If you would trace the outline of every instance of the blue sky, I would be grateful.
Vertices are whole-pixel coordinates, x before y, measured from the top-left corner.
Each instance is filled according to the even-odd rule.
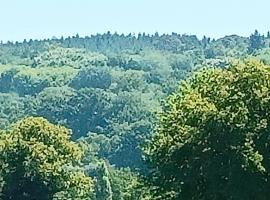
[[[122,33],[136,33],[140,32],[153,33],[157,31],[161,33],[167,33],[176,32],[182,34],[196,34],[200,37],[205,35],[216,38],[231,34],[235,34],[247,36],[257,28],[261,33],[266,33],[270,28],[270,0],[162,0],[0,0],[0,40],[6,41],[9,40],[13,41],[33,38],[36,39],[75,35],[77,33],[82,36],[98,33],[103,33],[108,31]]]

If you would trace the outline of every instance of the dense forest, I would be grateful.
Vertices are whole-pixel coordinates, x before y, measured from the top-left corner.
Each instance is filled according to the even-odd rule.
[[[166,34],[148,34],[128,35],[113,33],[98,34],[87,37],[76,36],[18,42],[0,43],[0,184],[0,200],[49,200],[53,199],[126,200],[171,200],[175,199],[214,200],[263,200],[268,199],[270,175],[270,108],[270,33],[263,35],[256,31],[248,37],[232,35],[217,39],[209,38],[205,36],[201,39],[194,35]]]

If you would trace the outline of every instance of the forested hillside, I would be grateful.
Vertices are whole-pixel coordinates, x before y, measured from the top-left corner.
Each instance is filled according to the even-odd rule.
[[[236,132],[243,132],[260,133],[259,124],[268,123],[268,114],[269,88],[268,76],[270,60],[270,32],[265,37],[256,31],[249,37],[232,35],[217,39],[205,37],[199,39],[195,35],[165,34],[149,34],[127,35],[112,33],[100,34],[84,37],[77,35],[73,37],[0,43],[0,127],[2,131],[0,138],[1,161],[0,180],[1,199],[27,199],[37,199],[35,192],[42,194],[38,199],[85,199],[108,200],[169,199],[250,199],[259,192],[254,188],[249,196],[242,197],[238,192],[243,193],[247,188],[228,194],[228,189],[221,191],[219,185],[208,190],[203,183],[219,182],[215,178],[194,178],[194,173],[200,174],[200,168],[192,169],[186,167],[194,165],[206,168],[202,176],[209,176],[209,171],[224,167],[217,164],[204,166],[200,160],[225,159],[218,157],[211,157],[211,153],[202,158],[200,152],[221,145],[226,149],[230,144],[217,144],[213,142],[197,143],[205,139],[205,133],[229,129],[234,129],[230,132],[236,139],[235,150],[245,158],[246,163],[233,153],[223,153],[224,157],[232,155],[236,164],[256,169],[247,172],[249,179],[264,186],[263,181],[269,178],[268,163],[261,163],[260,151],[268,155],[267,151],[253,134],[243,137],[237,136]],[[263,85],[265,90],[257,88],[260,99],[256,99],[256,91],[239,103],[229,98],[242,99],[241,93],[246,94],[249,86]],[[253,107],[252,115],[259,117],[258,122],[249,116],[245,123],[241,121],[245,116],[236,109],[248,110]],[[252,173],[265,173],[254,180]],[[257,199],[265,199],[263,195],[268,190],[263,187],[261,196]],[[240,147],[245,141],[256,145]],[[185,79],[189,80],[187,86],[179,83]],[[218,141],[212,134],[206,139]],[[182,128],[184,136],[179,138],[174,134],[179,133],[180,137]],[[235,182],[226,185],[232,190]],[[186,180],[190,185],[180,188]],[[13,195],[14,188],[18,189],[17,196]],[[254,67],[254,76],[248,75]],[[247,126],[251,121],[256,121],[251,127]],[[264,139],[265,144],[269,144],[269,139]],[[194,156],[199,158],[197,162],[193,160]],[[246,177],[244,172],[239,179]],[[189,143],[183,150],[182,145]],[[187,165],[178,165],[178,161]],[[224,89],[224,94],[218,92]],[[208,126],[210,120],[213,126]],[[236,166],[235,170],[242,171]],[[243,81],[247,84],[239,85]],[[200,133],[198,138],[195,133]],[[233,81],[239,78],[239,82]],[[227,89],[221,87],[227,85]]]

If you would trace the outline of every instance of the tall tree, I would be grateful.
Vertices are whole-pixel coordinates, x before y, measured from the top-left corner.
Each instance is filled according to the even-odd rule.
[[[249,53],[253,53],[256,50],[260,49],[264,47],[264,36],[259,34],[259,33],[256,29],[255,32],[252,34],[251,35],[249,38],[249,44],[248,51]]]
[[[99,170],[98,175],[100,176],[99,179],[100,180],[99,187],[97,191],[97,200],[111,200],[113,199],[113,195],[110,181],[109,176],[109,172],[108,167],[105,161],[103,161],[98,165],[100,165],[98,169]]]
[[[269,113],[270,103],[270,68],[256,61],[248,60],[244,62],[233,63],[226,69],[205,69],[197,73],[189,80],[182,83],[178,92],[169,97],[166,108],[160,117],[160,122],[157,128],[157,133],[145,149],[146,156],[150,169],[150,181],[152,182],[155,199],[164,199],[223,200],[227,199],[248,200],[254,199],[261,200],[268,199],[269,194],[270,164],[269,159],[270,155],[269,146],[270,117]]]

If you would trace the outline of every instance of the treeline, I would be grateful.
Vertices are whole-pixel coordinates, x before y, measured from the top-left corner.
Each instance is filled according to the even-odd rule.
[[[164,135],[171,136],[166,133],[167,128],[171,131],[172,124],[167,125],[156,116],[168,109],[166,97],[176,91],[181,80],[191,77],[193,72],[205,67],[212,69],[227,69],[235,59],[243,60],[251,57],[259,60],[265,64],[269,64],[270,44],[270,33],[265,36],[256,31],[249,38],[233,35],[215,40],[205,37],[200,40],[195,36],[175,34],[153,35],[140,34],[136,36],[106,33],[83,38],[78,35],[73,37],[45,40],[33,40],[11,43],[0,44],[0,125],[3,132],[2,142],[7,145],[0,146],[3,156],[3,166],[10,166],[1,171],[3,199],[8,199],[15,187],[21,190],[16,193],[26,196],[12,198],[29,199],[38,184],[40,193],[44,194],[44,199],[63,198],[67,195],[72,199],[81,199],[85,198],[101,200],[110,199],[151,199],[158,198],[164,199],[194,198],[189,196],[184,196],[174,184],[182,184],[184,177],[176,178],[174,173],[162,175],[163,170],[178,173],[174,166],[166,166],[160,162],[174,161],[166,158],[175,144],[170,145],[171,139],[165,138],[156,141],[157,145],[146,147],[149,140],[160,131],[156,124],[164,124]],[[75,177],[60,177],[64,174],[56,174],[55,170],[66,170],[67,174],[79,173],[78,178],[84,180],[85,186],[77,186]],[[81,156],[74,157],[71,152],[66,152],[70,159],[57,160],[67,149],[73,142]],[[40,157],[33,155],[33,147],[38,152],[48,148],[48,154]],[[58,131],[58,127],[51,124],[58,124],[71,130],[71,144],[69,145],[69,131],[65,129]],[[199,114],[195,113],[194,121],[190,121],[196,127],[196,120],[201,121]],[[10,156],[25,159],[14,163],[10,160]],[[160,185],[152,179],[148,179],[149,174],[152,178],[157,177],[164,185]],[[209,92],[220,83],[211,84],[204,87],[209,88]],[[22,137],[24,143],[19,143],[13,138]],[[59,162],[65,163],[67,169],[61,169]],[[191,112],[186,105],[184,109],[183,114]],[[43,158],[49,164],[44,166],[40,163]],[[199,188],[197,199],[203,193],[203,189]],[[33,191],[23,191],[28,187],[33,187]],[[17,167],[24,169],[16,174]],[[55,184],[54,179],[58,180],[54,175],[58,177],[60,182]],[[170,101],[175,105],[179,99]],[[13,183],[11,179],[23,181]],[[14,184],[24,185],[21,189]],[[80,192],[78,187],[87,189]],[[147,158],[148,162],[143,159],[144,154]],[[179,182],[170,182],[170,180],[179,180]],[[12,151],[19,151],[15,156]],[[172,134],[179,132],[176,128]],[[12,124],[20,120],[14,127]],[[256,63],[249,68],[259,65]],[[195,80],[196,84],[202,80]],[[196,183],[189,188],[196,187]],[[201,96],[196,94],[193,98]],[[52,159],[50,154],[55,154]],[[60,140],[64,137],[65,141]]]
[[[247,53],[252,53],[256,50],[269,47],[270,33],[269,31],[266,36],[256,31],[248,37],[243,37],[235,35],[226,36],[218,39],[212,39],[209,37],[204,36],[202,39],[198,39],[196,35],[176,34],[178,33],[166,34],[162,34],[156,33],[153,35],[142,33],[136,35],[132,34],[127,35],[107,32],[108,33],[81,37],[77,34],[76,36],[64,38],[64,37],[59,38],[53,37],[52,39],[36,40],[25,40],[22,42],[11,42],[1,43],[1,50],[5,51],[16,56],[27,58],[36,56],[40,52],[46,51],[48,45],[55,44],[59,45],[65,48],[74,48],[85,49],[89,51],[110,54],[119,53],[123,51],[133,51],[134,53],[138,53],[142,50],[148,49],[155,50],[168,51],[174,53],[182,53],[187,52],[197,53],[197,55],[203,55],[208,58],[213,58],[217,56],[224,56],[243,55]]]

